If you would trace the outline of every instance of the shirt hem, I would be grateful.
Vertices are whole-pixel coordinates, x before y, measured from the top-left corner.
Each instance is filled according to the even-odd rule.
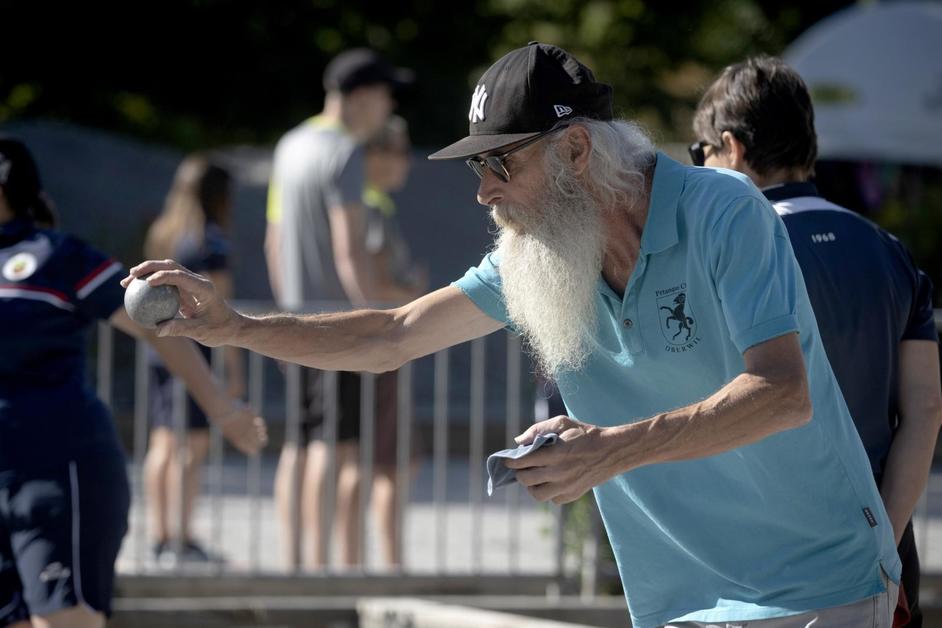
[[[831,608],[851,604],[884,592],[882,581],[878,576],[875,582],[823,596],[783,601],[780,606],[774,606],[739,610],[733,609],[694,611],[686,614],[678,615],[674,613],[658,613],[632,618],[633,628],[657,628],[673,621],[722,622],[752,621],[790,616],[826,608]],[[800,608],[786,608],[795,604]]]

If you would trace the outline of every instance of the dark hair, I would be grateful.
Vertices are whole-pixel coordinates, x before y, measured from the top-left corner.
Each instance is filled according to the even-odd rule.
[[[0,188],[7,203],[16,217],[26,219],[41,227],[48,228],[54,227],[57,220],[55,211],[51,201],[42,189],[38,169],[32,155],[24,143],[12,137],[0,136]]]
[[[814,112],[807,87],[797,72],[780,59],[767,56],[759,56],[727,67],[704,94],[695,113],[693,127],[700,139],[718,147],[722,146],[721,134],[727,130],[745,146],[745,159],[753,170],[761,176],[780,169],[797,168],[812,174],[817,154],[817,140],[814,125]]]

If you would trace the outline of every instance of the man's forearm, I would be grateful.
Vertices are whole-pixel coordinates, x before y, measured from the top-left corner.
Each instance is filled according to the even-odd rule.
[[[613,475],[649,464],[694,459],[713,455],[754,443],[770,435],[805,424],[811,417],[806,381],[780,380],[744,373],[703,401],[641,421],[606,430],[603,438],[609,442],[610,463],[613,467]]]
[[[279,225],[269,222],[266,228],[266,233],[264,241],[264,249],[271,291],[276,301],[281,301],[282,297],[280,252],[280,229]]]
[[[359,310],[350,312],[310,315],[276,315],[258,316],[240,315],[237,326],[228,344],[242,347],[273,358],[324,370],[383,372],[396,369],[407,360],[396,341],[395,331],[399,326],[395,310]]]
[[[907,340],[900,343],[899,366],[899,425],[890,448],[880,487],[882,496],[895,533],[898,544],[913,510],[925,487],[942,419],[942,394],[940,390],[940,380],[937,343],[930,340]]]
[[[889,452],[880,487],[882,497],[894,530],[898,544],[915,507],[926,486],[939,430],[937,419],[918,421],[911,419],[902,422],[896,433]]]

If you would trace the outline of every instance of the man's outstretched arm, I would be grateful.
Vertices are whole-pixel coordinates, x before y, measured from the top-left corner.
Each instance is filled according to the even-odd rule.
[[[457,288],[449,286],[426,295],[404,306],[388,310],[360,310],[349,312],[311,315],[274,314],[265,316],[249,316],[236,312],[217,294],[212,282],[170,260],[145,262],[131,269],[131,275],[122,282],[125,286],[132,278],[147,275],[147,281],[153,285],[170,284],[180,289],[182,318],[160,324],[158,336],[185,336],[209,346],[229,345],[242,347],[270,357],[324,370],[339,370],[381,372],[395,369],[408,361],[496,331],[504,325],[485,314]]]

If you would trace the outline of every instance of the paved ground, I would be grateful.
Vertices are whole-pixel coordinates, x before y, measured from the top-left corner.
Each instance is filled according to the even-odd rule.
[[[446,501],[437,505],[432,499],[432,470],[430,462],[421,467],[414,484],[405,526],[405,570],[422,573],[434,572],[467,573],[472,571],[501,572],[523,569],[529,573],[551,573],[555,566],[554,517],[551,508],[536,503],[518,489],[501,490],[493,497],[483,496],[480,517],[481,556],[472,556],[472,512],[468,499],[468,468],[465,462],[453,461],[448,465]],[[246,469],[239,463],[225,465],[221,496],[213,497],[210,477],[206,477],[206,495],[199,500],[195,520],[195,534],[214,552],[227,557],[227,569],[275,572],[283,570],[272,492],[274,462],[269,461],[262,465],[260,498],[250,500],[245,491]],[[134,490],[130,529],[118,561],[119,573],[162,571],[151,559],[140,487],[133,467],[131,473]],[[371,528],[368,533],[367,571],[381,570],[376,536]],[[514,509],[515,495],[520,505]]]

